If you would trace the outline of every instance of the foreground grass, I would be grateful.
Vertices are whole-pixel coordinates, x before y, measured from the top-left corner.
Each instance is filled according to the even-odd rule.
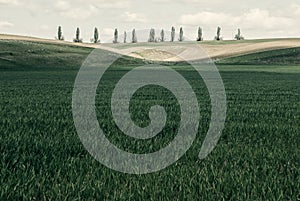
[[[63,60],[54,67],[47,58],[43,63],[35,59],[30,60],[32,66],[10,65],[0,64],[0,153],[1,157],[0,172],[0,200],[173,200],[296,200],[300,190],[300,124],[300,74],[292,70],[276,72],[252,70],[260,66],[219,66],[226,89],[228,102],[228,113],[224,131],[221,140],[212,154],[202,162],[197,159],[198,152],[208,127],[210,112],[208,93],[204,85],[188,66],[175,67],[191,83],[198,97],[201,109],[201,119],[198,137],[188,153],[175,164],[160,172],[146,175],[130,175],[116,172],[105,167],[93,159],[83,147],[77,135],[73,121],[71,108],[73,84],[82,60],[89,50],[66,47],[73,57],[73,65],[69,66],[69,60]],[[175,134],[173,126],[178,124],[178,106],[170,93],[160,88],[150,87],[138,92],[133,100],[133,118],[139,124],[147,124],[147,107],[157,103],[165,104],[171,118],[165,130],[152,141],[132,141],[121,135],[111,120],[108,98],[117,80],[136,64],[123,70],[124,62],[110,69],[102,82],[106,86],[98,91],[97,106],[99,123],[104,130],[112,132],[107,136],[120,147],[129,151],[146,152],[155,151],[169,142]],[[148,147],[153,141],[155,146]]]

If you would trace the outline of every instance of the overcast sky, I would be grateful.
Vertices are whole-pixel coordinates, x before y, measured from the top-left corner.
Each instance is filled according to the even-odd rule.
[[[120,33],[126,31],[130,31],[134,28],[139,29],[147,29],[152,28],[170,30],[171,26],[175,26],[177,32],[181,26],[184,28],[186,38],[196,39],[197,27],[202,26],[204,33],[204,39],[209,40],[213,39],[218,25],[222,28],[222,35],[224,39],[232,39],[238,28],[241,28],[243,35],[247,38],[296,37],[300,37],[300,1],[292,0],[234,0],[230,1],[218,0],[154,0],[150,1],[138,0],[74,0],[70,1],[66,0],[0,0],[0,33],[5,33],[49,38],[53,39],[56,35],[58,25],[62,26],[64,35],[67,41],[74,38],[76,27],[80,27],[84,41],[89,41],[93,34],[94,26],[99,28],[102,41],[110,41],[113,35],[114,28],[118,28]]]

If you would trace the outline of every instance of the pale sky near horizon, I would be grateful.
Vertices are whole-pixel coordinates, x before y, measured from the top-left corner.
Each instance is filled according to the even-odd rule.
[[[300,37],[300,1],[292,0],[266,0],[262,1],[252,0],[234,0],[230,1],[218,0],[154,0],[150,1],[134,0],[42,0],[0,0],[0,33],[23,35],[40,37],[53,39],[56,35],[58,25],[62,26],[64,35],[67,41],[74,38],[76,27],[80,27],[82,37],[87,43],[92,37],[94,27],[98,27],[100,32],[101,41],[110,41],[113,35],[114,29],[118,27],[119,33],[130,31],[134,28],[138,29],[150,29],[150,28],[170,30],[171,26],[175,26],[177,33],[181,25],[184,29],[186,38],[194,40],[197,35],[197,27],[202,26],[204,34],[204,39],[209,40],[213,39],[218,25],[222,28],[222,35],[224,39],[232,39],[238,28],[241,28],[243,34],[247,39],[258,38],[271,38]]]

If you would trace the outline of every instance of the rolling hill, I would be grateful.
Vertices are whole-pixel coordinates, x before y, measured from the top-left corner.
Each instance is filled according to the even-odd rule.
[[[220,62],[220,60],[231,64],[235,62],[242,64],[243,62],[239,59],[227,59],[251,54],[252,56],[242,57],[242,60],[247,59],[246,65],[252,62],[257,63],[283,62],[284,58],[288,58],[293,63],[297,64],[298,60],[297,56],[299,52],[296,48],[300,48],[300,39],[264,39],[254,40],[232,41],[205,41],[200,43],[198,42],[176,42],[172,43],[168,42],[162,43],[138,43],[134,44],[130,43],[124,44],[101,44],[97,45],[88,43],[73,43],[69,42],[21,36],[7,35],[0,35],[1,46],[0,59],[5,60],[9,62],[12,56],[3,44],[8,42],[14,45],[26,45],[30,44],[36,46],[37,44],[42,45],[51,49],[55,52],[70,49],[75,53],[76,51],[85,49],[88,53],[87,49],[99,48],[105,50],[132,57],[147,60],[175,62],[181,61],[180,57],[174,55],[174,54],[179,55],[183,53],[186,54],[193,54],[193,49],[189,47],[201,47],[204,53],[195,59],[203,59],[209,57]],[[36,56],[38,49],[30,47]],[[273,57],[270,59],[265,59],[269,56]],[[265,58],[262,60],[258,59],[261,57]],[[265,53],[271,51],[273,53]],[[261,53],[258,55],[255,53]],[[285,63],[289,61],[284,61]]]

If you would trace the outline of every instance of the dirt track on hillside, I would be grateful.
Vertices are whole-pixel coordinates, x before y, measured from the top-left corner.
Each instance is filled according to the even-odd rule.
[[[127,44],[125,48],[119,48],[120,45],[104,44],[98,45],[86,43],[75,43],[63,41],[36,38],[32,37],[9,35],[0,35],[0,40],[14,40],[27,41],[48,43],[55,44],[73,45],[77,46],[95,48],[99,48],[121,54],[138,58],[159,61],[181,61],[180,54],[189,55],[195,54],[195,49],[191,47],[201,47],[205,53],[192,56],[191,59],[204,59],[208,57],[215,59],[225,58],[230,57],[242,55],[269,50],[283,49],[286,48],[300,47],[300,39],[280,39],[276,40],[251,42],[243,41],[242,43],[216,44],[208,44],[186,43],[182,44],[177,42],[175,43],[166,43],[166,45],[161,43],[158,45],[147,45],[147,43],[139,44],[140,45],[132,44]]]

